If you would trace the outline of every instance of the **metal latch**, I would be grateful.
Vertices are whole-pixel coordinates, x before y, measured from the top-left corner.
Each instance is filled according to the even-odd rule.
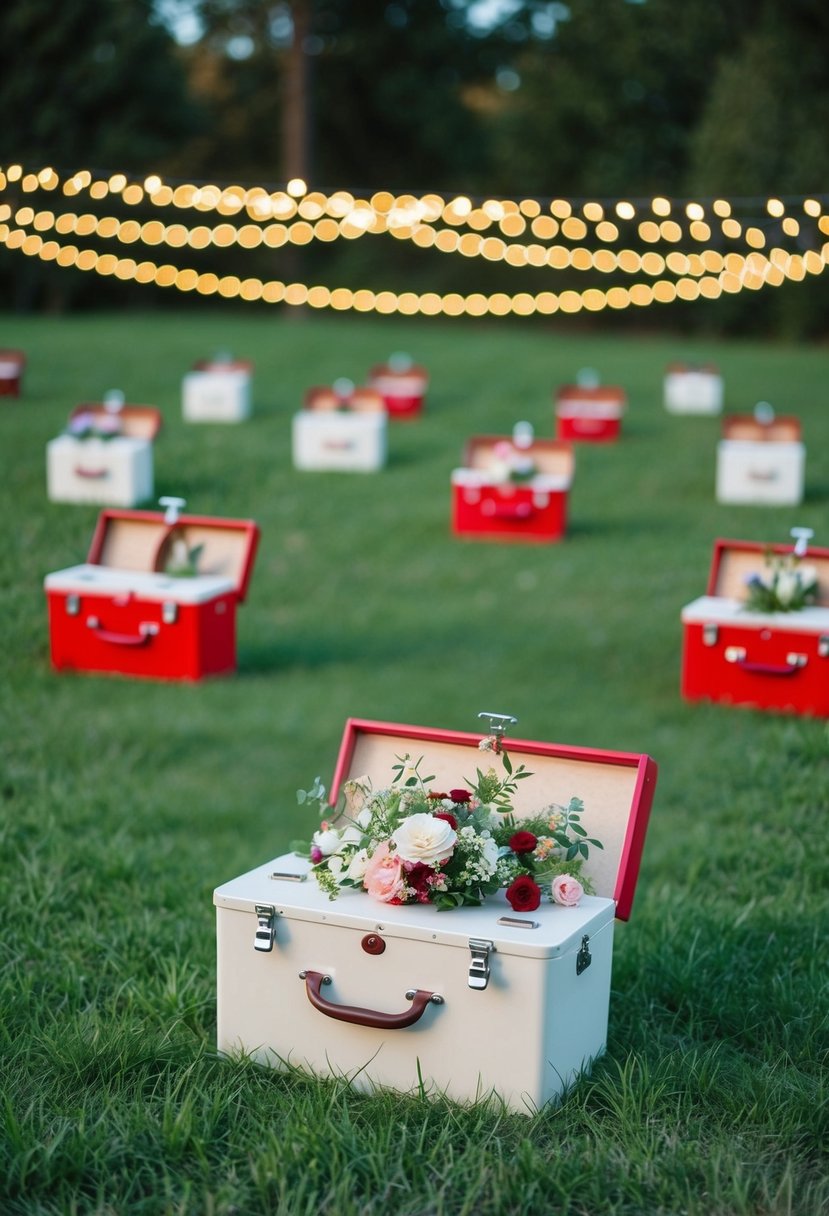
[[[71,593],[66,596],[65,605],[65,610],[67,615],[78,615],[80,610],[80,596],[77,594]]]
[[[829,635],[820,635],[818,639],[817,650],[818,656],[824,658],[829,657]]]
[[[591,965],[592,960],[592,956],[589,950],[589,934],[582,937],[581,945],[576,956],[576,974],[579,975]]]
[[[703,625],[702,637],[704,645],[708,647],[716,646],[718,640],[719,628],[717,624],[713,623],[707,623]]]
[[[179,612],[178,604],[173,601],[163,601],[161,613],[163,623],[168,624],[172,624],[177,621]]]
[[[262,952],[271,952],[273,948],[275,933],[274,927],[275,909],[272,905],[256,905],[255,908],[258,922],[254,940],[254,949]]]
[[[483,990],[487,987],[490,977],[489,954],[495,950],[493,942],[489,940],[470,938],[469,947],[472,956],[468,976],[468,986],[473,989]]]

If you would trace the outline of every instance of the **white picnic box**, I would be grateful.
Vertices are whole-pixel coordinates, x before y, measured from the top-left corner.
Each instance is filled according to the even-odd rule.
[[[724,390],[723,379],[716,366],[675,363],[667,367],[663,383],[664,406],[668,412],[676,414],[691,414],[716,415],[722,411]]]
[[[304,401],[304,407],[294,415],[292,422],[292,458],[295,469],[308,471],[373,472],[384,467],[387,459],[387,414],[381,394],[374,388],[356,388],[352,382],[343,379],[334,382],[333,387],[319,386],[307,391]]]
[[[234,359],[228,355],[219,355],[212,359],[199,361],[182,379],[182,413],[185,420],[191,422],[210,422],[235,423],[248,419],[251,414],[251,388],[253,365],[250,361]]]
[[[656,763],[646,755],[568,747],[515,739],[504,744],[513,763],[524,762],[535,776],[520,783],[514,806],[519,817],[580,796],[586,805],[581,823],[604,843],[603,851],[592,850],[586,868],[598,891],[571,908],[543,902],[533,913],[514,913],[501,891],[483,905],[446,912],[427,904],[390,905],[345,888],[333,902],[317,885],[308,862],[293,853],[277,857],[214,890],[217,925],[217,1033],[220,1052],[247,1055],[277,1069],[296,1067],[316,1075],[344,1077],[358,1089],[440,1093],[462,1103],[496,1096],[511,1109],[528,1114],[563,1094],[606,1048],[614,922],[629,917],[656,779]],[[333,801],[345,779],[369,773],[377,787],[387,783],[396,755],[421,755],[437,786],[450,786],[481,763],[480,735],[350,718],[346,724],[331,795]]]
[[[70,415],[70,424],[85,415],[92,419],[92,427],[112,422],[118,431],[108,437],[100,437],[93,433],[86,437],[65,433],[49,441],[46,448],[47,496],[51,502],[93,504],[117,507],[133,507],[152,498],[154,493],[153,441],[161,426],[160,410],[150,406],[111,404],[104,403],[77,406]]]
[[[805,448],[802,442],[800,421],[795,417],[775,415],[770,406],[764,412],[759,404],[753,414],[731,415],[723,419],[722,436],[717,446],[716,473],[716,500],[721,503],[755,505],[799,505],[803,499],[805,470]]]

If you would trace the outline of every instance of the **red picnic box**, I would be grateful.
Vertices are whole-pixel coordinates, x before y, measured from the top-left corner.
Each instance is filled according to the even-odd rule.
[[[599,443],[616,441],[620,434],[622,417],[627,404],[627,398],[623,389],[617,386],[583,383],[563,385],[555,394],[556,435],[562,440]]]
[[[765,710],[829,717],[829,548],[808,547],[809,529],[792,529],[798,540],[794,546],[722,539],[716,540],[706,594],[682,608],[683,641],[681,679],[681,695],[690,701],[703,699]]]
[[[22,377],[26,362],[26,356],[21,350],[3,349],[0,353],[0,396],[19,397]]]
[[[57,669],[120,674],[146,678],[195,680],[236,670],[236,605],[245,599],[260,532],[254,521],[183,515],[184,499],[161,499],[165,512],[107,509],[100,513],[86,563],[52,573],[45,578],[52,664]]]
[[[392,418],[410,418],[418,416],[422,411],[426,392],[428,387],[428,373],[424,367],[416,365],[408,355],[403,353],[397,353],[390,356],[386,364],[374,366],[369,373],[368,384],[382,396],[386,410]]]
[[[218,1048],[225,1053],[243,1052],[272,1067],[345,1078],[357,1089],[442,1094],[465,1104],[495,1096],[511,1109],[527,1115],[564,1093],[606,1048],[615,919],[629,918],[658,770],[650,756],[503,738],[510,715],[480,714],[491,723],[476,734],[360,719],[347,720],[328,802],[316,791],[326,818],[308,854],[283,854],[216,888]],[[515,821],[503,825],[503,812],[461,787],[475,769],[490,785],[522,770],[508,798]],[[551,878],[557,861],[570,870],[578,839],[585,840],[577,877]],[[584,835],[553,839],[574,809]],[[440,890],[469,891],[471,898],[441,900]],[[501,831],[511,840],[505,848],[492,837]],[[334,811],[341,793],[346,803],[342,816]],[[482,1048],[509,1041],[510,1051]],[[400,832],[415,844],[405,849]]]
[[[568,497],[574,470],[574,457],[571,444],[551,439],[535,439],[529,424],[517,424],[512,436],[474,436],[465,445],[463,466],[451,472],[453,534],[493,540],[548,542],[560,540],[566,532]]]

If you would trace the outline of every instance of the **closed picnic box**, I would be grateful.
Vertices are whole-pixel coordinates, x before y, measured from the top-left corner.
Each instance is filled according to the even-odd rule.
[[[796,611],[753,611],[746,606],[749,581],[766,572],[769,561],[790,561],[794,555],[791,545],[720,539],[715,542],[706,593],[681,609],[682,639],[681,693],[685,699],[714,701],[757,709],[829,717],[829,548],[802,547],[802,560],[817,574],[817,602]]]
[[[322,386],[310,389],[305,397],[304,408],[294,415],[292,423],[292,456],[295,469],[309,471],[374,472],[385,466],[387,455],[387,417],[380,394],[372,388],[355,388],[351,382],[336,382],[332,388]]]
[[[108,509],[100,513],[86,563],[51,573],[45,578],[52,666],[57,670],[111,673],[137,677],[196,681],[206,676],[230,673],[236,669],[236,607],[246,596],[260,530],[253,521],[180,514],[177,504],[163,512]]]
[[[528,1114],[563,1093],[606,1049],[614,920],[629,918],[656,778],[656,764],[646,755],[569,747],[517,739],[505,741],[512,763],[524,762],[534,775],[521,783],[514,802],[517,817],[576,794],[584,800],[584,826],[603,840],[603,851],[592,851],[587,866],[597,893],[568,908],[547,901],[532,912],[515,914],[501,891],[479,906],[440,912],[432,903],[384,904],[358,889],[343,890],[333,902],[318,886],[305,861],[294,853],[278,857],[216,889],[218,1048],[225,1053],[243,1052],[276,1069],[298,1067],[316,1075],[345,1077],[359,1089],[387,1088],[406,1093],[443,1093],[462,1103],[497,1096],[512,1109]],[[436,787],[449,787],[481,762],[480,735],[350,718],[346,725],[333,782],[332,803],[345,780],[366,774],[379,786],[403,752],[422,756]]]
[[[668,366],[663,381],[664,406],[668,412],[676,414],[690,414],[713,415],[719,414],[722,410],[724,389],[722,376],[715,365],[695,365],[676,363]]]
[[[805,448],[802,442],[800,421],[795,417],[770,415],[767,419],[762,415],[729,415],[723,419],[722,436],[717,447],[716,470],[716,498],[719,503],[757,505],[798,505],[804,499]]]
[[[253,364],[249,361],[218,357],[212,360],[203,360],[196,363],[191,371],[184,376],[182,384],[182,413],[185,420],[191,422],[206,422],[235,423],[249,419],[252,410],[251,391]]]
[[[562,386],[555,395],[556,436],[561,440],[598,443],[615,442],[620,436],[622,419],[627,403],[626,393],[620,387],[607,385],[585,385],[576,383]]]
[[[465,445],[462,465],[451,473],[452,529],[455,535],[488,540],[523,542],[556,542],[566,535],[568,500],[574,470],[574,456],[570,443],[551,439],[533,439],[530,443],[514,434],[512,438],[504,436],[474,436]]]
[[[71,413],[68,431],[47,443],[47,494],[50,501],[133,507],[152,498],[154,493],[153,442],[162,424],[161,412],[153,406],[126,405],[113,409],[102,403],[77,406]]]
[[[407,355],[392,355],[387,363],[374,366],[370,371],[368,380],[369,386],[381,394],[385,408],[391,418],[416,418],[422,413],[429,380],[428,374],[425,368],[414,363]]]
[[[23,372],[26,364],[26,356],[22,351],[13,349],[1,349],[0,354],[0,396],[6,396],[16,398],[20,396]]]

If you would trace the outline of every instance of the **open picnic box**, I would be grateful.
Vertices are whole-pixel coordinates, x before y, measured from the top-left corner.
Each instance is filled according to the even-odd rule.
[[[253,364],[247,360],[236,359],[229,355],[219,354],[215,358],[198,361],[182,380],[182,413],[185,420],[191,422],[211,422],[234,423],[249,419],[252,410],[251,391]]]
[[[556,436],[562,440],[599,443],[604,442],[614,442],[619,438],[622,419],[627,403],[626,393],[618,386],[587,383],[576,383],[561,386],[555,395]]]
[[[244,1052],[275,1068],[299,1067],[317,1075],[345,1077],[362,1090],[385,1086],[402,1092],[442,1092],[461,1102],[497,1095],[512,1109],[529,1113],[563,1092],[606,1049],[614,921],[630,915],[657,774],[656,763],[646,755],[503,738],[503,727],[495,726],[496,750],[505,749],[513,766],[524,763],[532,775],[520,783],[513,803],[517,822],[579,796],[584,802],[583,826],[604,845],[584,863],[597,891],[569,907],[545,900],[533,911],[516,913],[501,889],[480,904],[443,911],[426,902],[384,903],[358,888],[342,888],[334,900],[318,885],[309,861],[294,853],[279,856],[218,887],[214,892],[217,926],[218,1048],[225,1053]],[[482,753],[483,735],[350,718],[346,724],[329,797],[334,805],[348,780],[369,777],[375,790],[389,783],[394,762],[404,755],[421,758],[435,791],[459,785],[478,768],[502,764],[500,754]],[[515,722],[504,715],[481,715],[483,719]]]
[[[339,379],[331,387],[319,386],[309,389],[305,396],[303,408],[294,415],[292,423],[292,456],[295,469],[311,471],[374,472],[385,466],[387,453],[387,416],[382,397],[377,390],[369,387],[356,388],[351,380]]]
[[[675,362],[667,367],[663,382],[663,399],[666,410],[671,413],[712,415],[719,414],[722,410],[724,389],[722,376],[714,364],[697,365]]]
[[[374,366],[369,373],[368,384],[381,395],[386,410],[391,418],[413,418],[419,416],[422,412],[429,379],[426,369],[414,363],[412,359],[400,352],[389,357],[387,363]]]
[[[20,396],[22,378],[26,363],[26,356],[22,351],[13,349],[0,349],[0,396],[6,396],[16,398]]]
[[[162,499],[166,512],[104,510],[100,514],[85,563],[48,574],[45,579],[52,665],[58,670],[113,673],[137,677],[190,680],[232,672],[236,667],[236,607],[246,596],[260,531],[253,521],[180,514],[183,499]]]
[[[681,695],[690,701],[703,699],[774,711],[829,717],[829,549],[805,545],[805,537],[797,541],[797,554],[791,545],[720,539],[715,542],[706,593],[681,610],[683,636],[681,676]],[[769,581],[776,562],[785,573],[787,596],[794,586],[790,572],[796,556],[817,579],[815,602],[796,610],[753,611],[746,605],[750,579]]]
[[[133,507],[152,498],[154,493],[153,442],[162,425],[162,413],[154,406],[122,404],[119,393],[114,401],[79,405],[71,411],[67,432],[47,442],[46,454],[47,476],[47,494],[50,501]]]
[[[462,466],[451,471],[452,529],[455,535],[491,540],[548,542],[560,540],[566,532],[568,499],[574,472],[574,457],[571,444],[553,439],[536,439],[527,424],[517,424],[512,437],[484,435],[472,437],[465,446]]]
[[[716,477],[716,500],[722,503],[756,505],[798,505],[803,501],[805,462],[805,449],[801,437],[801,426],[797,417],[776,415],[770,406],[760,402],[752,414],[736,414],[725,417],[722,422],[722,436],[717,446]]]

